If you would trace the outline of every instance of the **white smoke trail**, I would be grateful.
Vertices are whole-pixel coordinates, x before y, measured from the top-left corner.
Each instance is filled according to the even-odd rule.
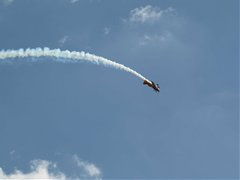
[[[140,74],[130,68],[123,65],[107,59],[105,58],[81,51],[81,52],[72,51],[72,52],[67,50],[63,51],[59,49],[52,49],[52,50],[46,47],[44,48],[29,49],[23,50],[25,49],[13,50],[4,50],[0,51],[0,59],[16,58],[35,57],[43,57],[45,56],[59,58],[64,58],[74,60],[83,60],[98,64],[103,64],[101,65],[107,66],[126,71],[127,72],[131,73],[136,76],[143,80],[150,81]]]

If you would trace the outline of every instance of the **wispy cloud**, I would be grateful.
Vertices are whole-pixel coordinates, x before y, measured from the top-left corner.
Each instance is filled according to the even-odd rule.
[[[150,44],[154,44],[152,43],[156,44],[163,43],[170,40],[172,38],[172,34],[170,32],[166,31],[167,32],[164,32],[160,34],[146,34],[141,37],[140,37],[139,41],[139,45],[142,46],[143,46]]]
[[[88,177],[99,179],[101,177],[102,173],[100,169],[95,165],[91,163],[83,161],[76,155],[75,156],[74,154],[73,159],[76,163],[79,168],[82,168]]]
[[[140,48],[152,47],[152,46],[164,48],[171,44],[176,44],[178,41],[178,35],[181,31],[182,25],[184,21],[181,17],[173,7],[161,8],[158,6],[147,5],[145,6],[137,7],[129,11],[127,18],[123,18],[123,24],[125,28],[128,41],[132,43],[130,48]]]
[[[9,5],[13,3],[14,0],[0,0],[0,2],[4,3],[5,5]]]
[[[64,36],[57,42],[61,45],[59,46],[63,46],[65,43],[69,38],[69,37],[65,35],[66,36]]]
[[[103,30],[104,34],[107,35],[109,34],[111,29],[109,27],[105,27]]]
[[[15,150],[12,150],[8,153],[11,155],[15,154],[16,153]]]
[[[144,7],[139,7],[134,9],[130,11],[129,21],[132,22],[146,23],[147,22],[154,22],[158,20],[165,14],[167,14],[172,12],[175,10],[171,7],[166,8],[168,9],[162,10],[158,7],[152,7],[151,5],[147,5]]]
[[[79,2],[79,0],[70,0],[70,3],[75,3]]]

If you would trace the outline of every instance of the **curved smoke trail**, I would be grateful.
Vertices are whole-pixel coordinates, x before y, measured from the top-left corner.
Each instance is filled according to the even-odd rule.
[[[0,51],[0,59],[16,58],[35,57],[43,57],[45,56],[59,58],[64,58],[74,60],[83,60],[98,64],[100,64],[129,72],[143,80],[145,80],[151,82],[146,78],[137,72],[128,67],[105,58],[81,51],[81,52],[72,51],[72,52],[67,50],[63,51],[59,49],[52,49],[52,50],[46,47],[44,48],[29,49],[23,50],[25,49],[13,50],[4,50]]]

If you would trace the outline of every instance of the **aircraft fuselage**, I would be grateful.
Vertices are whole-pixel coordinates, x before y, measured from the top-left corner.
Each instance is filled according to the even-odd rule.
[[[146,85],[147,85],[152,88],[157,92],[160,92],[160,87],[159,87],[157,83],[157,85],[152,81],[150,81],[144,80],[143,84]]]

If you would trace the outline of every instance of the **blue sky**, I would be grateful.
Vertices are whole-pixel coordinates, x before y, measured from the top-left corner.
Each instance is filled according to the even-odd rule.
[[[204,0],[200,1],[184,0],[121,0],[117,1],[103,0],[0,0],[0,49],[13,49],[43,47],[67,49],[73,51],[85,51],[114,60],[132,68],[160,85],[162,90],[158,95],[150,89],[142,85],[142,81],[129,73],[87,63],[57,63],[49,58],[38,58],[38,63],[34,63],[32,58],[9,60],[12,64],[0,63],[0,69],[0,164],[2,177],[17,177],[16,168],[22,177],[47,177],[67,178],[71,177],[103,179],[108,178],[179,178],[218,178],[229,179],[239,177],[239,2],[235,0]]]

